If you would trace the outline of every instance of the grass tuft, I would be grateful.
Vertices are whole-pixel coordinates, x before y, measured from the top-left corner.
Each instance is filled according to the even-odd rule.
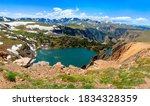
[[[7,71],[5,74],[6,79],[12,82],[15,82],[16,80],[17,73],[11,71]]]

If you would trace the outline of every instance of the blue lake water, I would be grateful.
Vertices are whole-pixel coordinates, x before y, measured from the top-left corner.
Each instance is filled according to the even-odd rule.
[[[112,50],[110,48],[109,50],[107,50],[103,53],[107,55],[108,55],[112,53]]]
[[[79,67],[83,67],[81,66],[86,65],[90,63],[91,58],[97,54],[96,52],[83,48],[67,48],[65,49],[59,49],[51,50],[47,50],[41,49],[43,50],[37,50],[37,55],[36,59],[34,63],[36,63],[40,61],[45,61],[50,63],[50,65],[53,65],[57,63],[57,62],[61,62],[62,64],[66,66],[73,65]]]

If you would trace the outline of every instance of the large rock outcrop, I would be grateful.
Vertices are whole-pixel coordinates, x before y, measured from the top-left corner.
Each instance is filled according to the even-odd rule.
[[[29,45],[25,44],[24,44],[19,48],[18,52],[21,57],[35,58],[35,51],[33,51]]]
[[[25,57],[27,58],[23,58],[15,60],[14,63],[20,66],[25,67],[26,67],[31,64],[34,60],[30,59],[32,58]]]

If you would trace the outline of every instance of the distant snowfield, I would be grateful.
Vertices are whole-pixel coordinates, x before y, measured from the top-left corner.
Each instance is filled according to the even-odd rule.
[[[8,38],[15,39],[17,39],[17,37],[6,35],[4,35]]]
[[[36,29],[49,31],[53,31],[55,29],[59,30],[60,29],[56,27],[58,26],[52,25],[54,26],[44,26],[36,24],[36,22],[28,22],[19,21],[15,22],[4,22],[1,24],[6,24],[11,26],[11,28],[9,29],[18,31],[20,29],[16,29],[15,27],[23,25],[23,26],[27,26],[25,27],[31,29]],[[34,32],[30,31],[32,33],[36,33],[38,32]],[[33,24],[33,25],[32,26],[32,24]]]
[[[9,25],[12,26],[17,26],[30,24],[34,24],[36,22],[6,22],[8,23],[4,23]]]
[[[0,42],[0,45],[3,45],[3,42]]]
[[[54,30],[54,27],[50,27],[37,25],[27,25],[26,28],[32,29],[36,29],[37,28],[41,30],[47,30],[51,31]]]

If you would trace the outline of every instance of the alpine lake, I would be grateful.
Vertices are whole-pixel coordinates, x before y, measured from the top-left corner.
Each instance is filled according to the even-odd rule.
[[[44,61],[49,62],[50,65],[53,65],[57,63],[57,62],[61,62],[63,65],[67,66],[72,65],[77,67],[81,67],[85,65],[88,65],[90,62],[93,56],[94,56],[98,53],[91,50],[89,50],[85,48],[66,48],[64,49],[42,49],[35,51],[37,52],[36,61],[35,59],[34,63],[39,63],[37,62]]]

